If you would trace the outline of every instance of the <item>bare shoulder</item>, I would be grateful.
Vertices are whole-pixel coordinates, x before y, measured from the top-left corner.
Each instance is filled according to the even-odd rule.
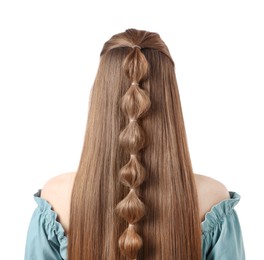
[[[62,174],[61,174],[47,181],[43,188],[41,192],[41,197],[46,200],[50,203],[53,209],[58,215],[58,219],[64,228],[67,235],[69,225],[70,209],[71,194],[76,172],[71,172]],[[202,222],[206,213],[211,210],[212,207],[223,200],[231,198],[228,191],[224,184],[219,181],[207,176],[199,174],[194,174],[196,186],[197,188],[200,216]]]
[[[58,175],[47,181],[43,187],[42,191],[41,192],[41,197],[51,202],[58,197],[58,196],[63,197],[71,190],[73,183],[75,175],[75,172],[68,172],[70,173],[66,173]]]
[[[229,192],[225,185],[219,181],[208,176],[203,175],[199,174],[194,174],[197,189],[199,204],[201,221],[203,221],[206,213],[211,210],[212,207],[222,201],[230,198]]]
[[[77,172],[70,172],[68,173],[61,174],[59,175],[54,177],[46,182],[41,191],[41,198],[42,198],[48,201],[51,205],[53,210],[57,213],[58,217],[58,219],[64,228],[67,234],[69,219],[70,205],[71,195],[72,189],[76,173]]]

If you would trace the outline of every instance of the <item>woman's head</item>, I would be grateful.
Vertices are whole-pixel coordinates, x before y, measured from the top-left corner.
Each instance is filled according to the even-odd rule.
[[[160,37],[159,34],[142,30],[129,29],[125,31],[125,32],[117,34],[111,37],[111,39],[107,41],[104,45],[100,55],[102,56],[113,49],[120,48],[126,48],[126,47],[134,49],[134,47],[139,47],[139,49],[152,49],[157,50],[161,52],[167,56],[171,61],[173,64],[169,51],[167,47]]]
[[[174,64],[167,47],[158,34],[149,32],[132,29],[115,35],[105,43],[101,53],[101,60],[91,94],[87,126],[82,154],[72,194],[68,255],[72,259],[185,259],[200,259],[200,226],[196,193],[177,84],[174,68]]]

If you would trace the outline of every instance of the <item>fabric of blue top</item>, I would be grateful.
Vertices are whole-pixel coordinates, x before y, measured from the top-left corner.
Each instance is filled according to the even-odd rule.
[[[234,207],[240,200],[240,195],[235,192],[229,192],[230,196],[230,199],[224,200],[212,207],[210,211],[206,213],[205,220],[201,223],[202,229],[202,260],[246,260],[245,256],[243,240],[239,220]],[[33,196],[38,205],[34,212],[29,225],[25,251],[25,260],[52,260],[67,259],[67,239],[62,226],[57,220],[57,213],[53,211],[51,206],[47,201],[40,197],[41,189]]]

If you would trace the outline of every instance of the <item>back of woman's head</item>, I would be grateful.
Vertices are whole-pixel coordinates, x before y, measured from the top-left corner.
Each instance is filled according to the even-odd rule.
[[[72,193],[68,253],[68,260],[114,260],[133,259],[196,260],[201,259],[201,235],[197,196],[189,153],[173,61],[167,47],[158,34],[132,29],[114,36],[103,46],[99,68],[91,93],[87,126],[82,154]]]

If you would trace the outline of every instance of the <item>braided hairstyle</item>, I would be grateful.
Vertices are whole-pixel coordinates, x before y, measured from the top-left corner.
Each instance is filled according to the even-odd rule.
[[[148,71],[148,64],[145,57],[141,51],[141,46],[135,45],[124,61],[124,71],[131,82],[131,85],[121,100],[121,109],[124,114],[130,121],[126,128],[120,133],[119,140],[121,146],[129,153],[131,157],[127,164],[120,169],[120,180],[125,186],[129,187],[130,191],[124,199],[117,204],[116,212],[130,224],[128,226],[119,239],[119,247],[123,255],[127,256],[131,259],[135,259],[139,250],[142,246],[142,239],[136,231],[135,225],[145,214],[145,206],[138,196],[138,189],[145,179],[146,173],[144,166],[140,163],[140,159],[137,155],[140,150],[145,146],[145,134],[143,129],[137,120],[144,116],[150,107],[151,103],[147,91],[140,88],[139,84],[145,79]]]

